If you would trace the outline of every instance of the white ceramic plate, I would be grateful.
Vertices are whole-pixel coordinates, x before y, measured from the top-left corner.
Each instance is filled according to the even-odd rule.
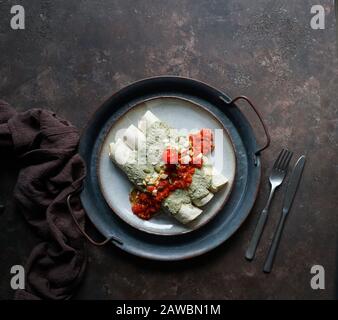
[[[194,230],[204,225],[220,211],[226,203],[231,191],[234,181],[236,169],[236,157],[232,142],[225,128],[210,111],[203,107],[198,105],[191,101],[180,98],[172,97],[159,97],[150,99],[133,107],[117,120],[110,129],[105,138],[98,159],[98,177],[101,190],[106,201],[114,213],[127,223],[135,228],[149,233],[161,235],[177,235],[186,233]],[[115,141],[121,129],[124,129],[133,124],[137,126],[138,121],[148,109],[160,119],[166,122],[173,128],[190,130],[194,129],[209,128],[218,132],[215,136],[215,150],[212,155],[211,158],[217,170],[227,177],[228,181],[227,185],[217,192],[213,198],[207,205],[202,208],[203,212],[198,218],[188,225],[183,225],[167,213],[160,212],[148,221],[141,219],[132,213],[129,198],[132,185],[122,171],[114,164],[110,160],[108,154],[109,143]]]

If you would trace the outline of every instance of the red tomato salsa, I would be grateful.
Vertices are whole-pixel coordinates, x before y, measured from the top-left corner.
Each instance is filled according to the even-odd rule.
[[[162,158],[165,164],[161,179],[158,180],[156,184],[147,186],[145,191],[134,190],[131,194],[132,210],[134,214],[143,219],[147,220],[149,219],[160,210],[162,201],[170,195],[170,193],[178,189],[185,189],[189,187],[192,182],[192,178],[196,168],[201,168],[203,163],[202,156],[212,151],[214,147],[214,141],[212,131],[209,129],[201,129],[198,133],[189,135],[189,151],[183,152],[178,152],[175,148],[169,147],[163,153]],[[188,154],[190,157],[189,163],[185,163],[182,158]]]

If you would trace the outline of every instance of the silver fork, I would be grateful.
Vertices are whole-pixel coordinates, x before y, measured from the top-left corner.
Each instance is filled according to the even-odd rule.
[[[271,187],[270,194],[266,204],[260,215],[259,219],[252,237],[248,248],[245,255],[246,259],[251,260],[254,258],[256,250],[268,217],[269,208],[274,195],[275,191],[282,183],[286,175],[288,169],[289,163],[292,157],[293,153],[283,148],[273,166],[269,179]]]

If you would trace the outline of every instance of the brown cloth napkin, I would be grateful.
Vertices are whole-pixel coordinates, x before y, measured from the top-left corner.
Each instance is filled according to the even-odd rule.
[[[20,171],[14,193],[14,198],[26,219],[43,241],[33,249],[25,267],[26,275],[26,283],[25,290],[17,290],[16,299],[69,299],[82,278],[85,270],[86,262],[84,239],[78,230],[67,208],[66,199],[68,194],[78,190],[81,186],[86,173],[84,162],[77,153],[79,138],[78,130],[68,122],[57,117],[53,112],[37,109],[32,109],[19,114],[6,103],[0,100],[0,143],[1,157],[14,156],[20,167]],[[84,225],[84,213],[78,197],[74,197],[73,205],[75,214],[80,223]]]

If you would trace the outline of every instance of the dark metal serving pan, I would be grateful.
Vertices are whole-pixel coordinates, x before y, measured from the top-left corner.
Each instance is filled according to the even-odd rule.
[[[80,196],[83,206],[92,222],[104,236],[121,249],[132,254],[146,258],[165,261],[185,259],[200,255],[213,249],[225,241],[237,230],[247,217],[255,201],[260,182],[261,172],[260,152],[268,147],[270,140],[267,130],[257,110],[247,98],[239,97],[232,100],[225,94],[207,84],[191,79],[173,76],[162,76],[139,81],[128,86],[117,92],[102,105],[93,116],[84,130],[81,138],[79,151],[87,166],[87,176]],[[210,110],[219,119],[230,134],[235,149],[237,161],[237,169],[235,181],[229,200],[215,218],[199,229],[189,233],[173,237],[165,237],[146,233],[131,227],[114,214],[105,201],[98,185],[97,166],[97,158],[104,138],[111,125],[119,115],[138,103],[153,97],[172,96],[188,99]],[[261,121],[266,134],[266,144],[262,147],[258,146],[252,127],[235,103],[240,99],[244,99],[251,105]]]

